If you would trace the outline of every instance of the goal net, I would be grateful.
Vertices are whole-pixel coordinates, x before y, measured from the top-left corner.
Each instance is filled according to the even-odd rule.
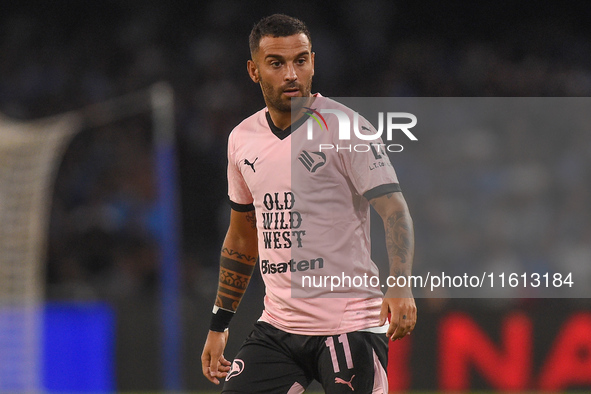
[[[59,160],[65,147],[79,128],[81,118],[75,114],[67,114],[33,122],[17,122],[0,115],[0,392],[35,392],[39,386],[39,358],[42,304],[44,292],[43,257],[46,245],[51,189]]]
[[[176,367],[178,356],[178,317],[176,305],[176,267],[174,218],[175,214],[174,168],[174,126],[172,90],[166,83],[158,83],[149,88],[79,110],[35,121],[19,121],[0,115],[0,393],[27,393],[43,391],[42,373],[43,321],[45,294],[45,266],[52,195],[55,177],[66,148],[79,131],[85,128],[99,128],[130,117],[141,115],[151,115],[158,194],[158,207],[164,214],[162,232],[167,234],[166,245],[161,242],[162,274],[166,282],[164,292],[173,295],[166,298],[162,309],[167,312],[164,343],[169,345],[163,352],[169,356],[166,362]],[[173,371],[169,386],[174,387],[177,380]]]

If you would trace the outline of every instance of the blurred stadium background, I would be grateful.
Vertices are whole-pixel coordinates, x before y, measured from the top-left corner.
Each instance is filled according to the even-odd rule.
[[[417,2],[389,1],[261,2],[217,1],[207,2],[107,0],[87,1],[3,2],[0,11],[0,184],[1,237],[0,392],[87,392],[196,391],[213,389],[201,375],[200,356],[216,287],[219,249],[228,222],[225,176],[227,135],[238,122],[264,105],[258,87],[250,82],[245,71],[248,33],[258,18],[279,11],[304,19],[311,29],[316,60],[315,90],[327,96],[504,96],[585,97],[591,94],[591,5],[585,1],[547,2]],[[472,264],[533,272],[555,267],[583,267],[577,278],[591,283],[591,133],[570,134],[548,129],[545,133],[516,125],[504,135],[478,135],[479,148],[467,154],[462,144],[445,146],[445,152],[427,152],[397,170],[414,218],[417,235],[416,268],[421,271],[458,271]],[[591,301],[581,299],[418,299],[419,323],[412,337],[394,344],[391,351],[391,386],[397,390],[591,390]],[[235,322],[226,355],[232,357],[261,309],[263,289],[260,278],[255,277]],[[164,107],[149,100],[167,99],[167,85],[174,95],[173,119]],[[175,132],[173,141],[159,133],[161,128]]]

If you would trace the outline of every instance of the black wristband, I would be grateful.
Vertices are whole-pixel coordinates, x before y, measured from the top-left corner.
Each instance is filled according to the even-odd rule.
[[[231,320],[235,313],[219,308],[214,308],[215,312],[212,312],[212,315],[210,325],[210,330],[217,332],[224,332],[228,327]]]

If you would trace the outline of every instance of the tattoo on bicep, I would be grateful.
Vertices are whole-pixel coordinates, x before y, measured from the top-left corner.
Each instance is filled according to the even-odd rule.
[[[393,191],[384,195],[387,199],[391,199],[394,195]],[[376,199],[372,199],[371,201],[370,199],[370,204],[375,208],[377,203]]]
[[[251,223],[251,226],[253,229],[256,228],[256,217],[254,209],[253,211],[248,212],[246,215],[246,220]]]
[[[406,213],[402,211],[397,211],[387,218],[385,229],[386,235],[386,243],[388,254],[392,257],[397,256],[402,264],[405,264],[412,256],[413,241],[412,226],[410,219]]]
[[[242,297],[245,292],[253,272],[254,265],[247,263],[235,260],[222,256],[220,262],[220,269],[217,295],[215,305],[222,308],[235,311]]]
[[[244,261],[255,263],[256,261],[256,257],[250,256],[225,247],[222,249],[222,253],[226,253],[229,257],[230,256],[234,257],[240,260],[246,260]]]

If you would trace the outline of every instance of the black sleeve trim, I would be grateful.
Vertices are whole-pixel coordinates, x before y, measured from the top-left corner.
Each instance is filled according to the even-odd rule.
[[[238,212],[249,212],[255,210],[254,204],[239,204],[232,201],[228,198],[228,200],[230,207],[234,210]]]
[[[369,200],[385,195],[389,193],[397,192],[401,192],[400,184],[396,183],[391,183],[387,184],[380,185],[371,189],[362,195],[368,200]]]

